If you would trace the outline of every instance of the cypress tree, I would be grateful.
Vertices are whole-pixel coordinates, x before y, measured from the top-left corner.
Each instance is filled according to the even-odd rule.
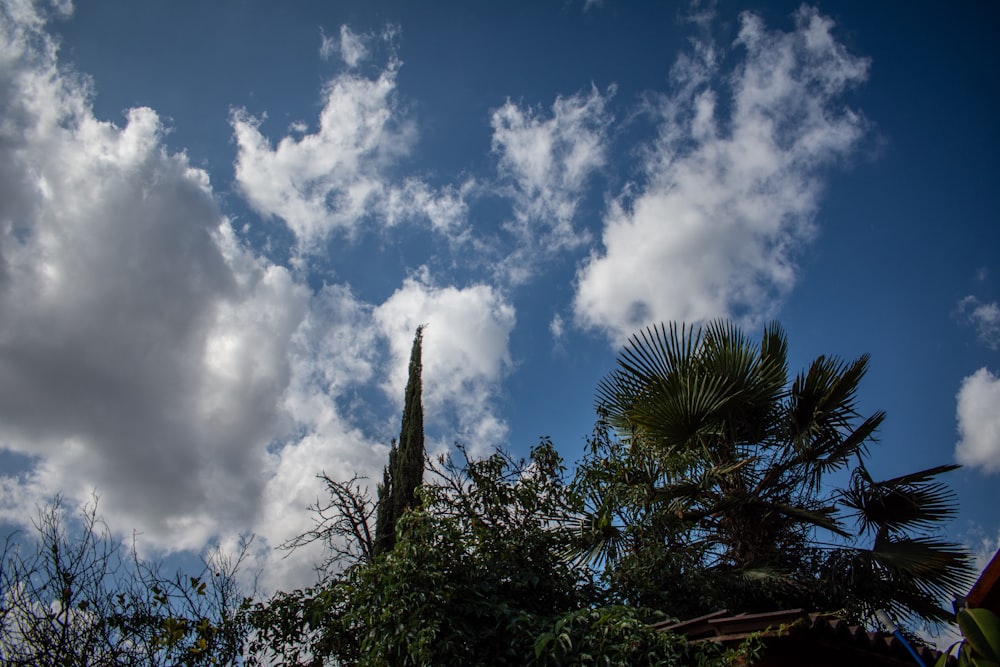
[[[394,545],[395,521],[392,511],[392,494],[393,488],[391,471],[396,458],[397,446],[396,440],[393,439],[389,455],[389,462],[383,472],[383,482],[377,485],[378,496],[376,518],[375,536],[372,551],[374,557],[391,550]]]
[[[416,490],[422,483],[424,463],[424,441],[422,395],[422,334],[424,325],[417,327],[410,358],[408,382],[406,386],[400,436],[398,441],[393,441],[389,456],[389,462],[384,470],[383,481],[378,487],[378,503],[374,555],[391,551],[395,543],[395,528],[398,520],[406,510],[417,505]]]

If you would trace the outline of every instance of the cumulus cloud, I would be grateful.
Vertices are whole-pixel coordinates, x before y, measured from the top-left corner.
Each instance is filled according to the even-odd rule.
[[[979,340],[993,350],[1000,348],[1000,306],[995,302],[984,303],[972,295],[964,297],[959,303],[958,310],[959,315],[975,328]]]
[[[93,117],[85,84],[59,70],[55,44],[41,31],[44,21],[21,6],[22,15],[0,14],[0,287],[0,447],[29,457],[36,464],[26,474],[4,480],[4,501],[31,505],[32,495],[58,492],[84,499],[95,486],[102,495],[102,509],[125,525],[142,526],[148,540],[175,548],[201,548],[220,526],[250,524],[265,482],[260,461],[280,425],[278,403],[290,378],[287,345],[305,313],[306,295],[286,270],[253,257],[239,242],[214,201],[207,174],[191,166],[184,153],[167,153],[162,143],[163,125],[154,110],[131,108],[122,127]]]
[[[327,87],[317,132],[299,137],[285,136],[274,149],[260,131],[261,118],[254,118],[242,110],[234,112],[231,120],[238,148],[235,170],[236,180],[248,203],[262,215],[280,217],[304,246],[323,240],[331,230],[339,228],[350,231],[363,222],[376,205],[383,188],[383,171],[397,158],[409,151],[414,137],[412,126],[396,117],[392,98],[395,87],[396,67],[391,67],[374,80],[347,74],[335,78]]]
[[[503,441],[507,432],[506,423],[494,414],[492,407],[502,379],[511,368],[508,341],[516,320],[514,309],[497,290],[487,285],[479,284],[463,288],[435,286],[426,271],[409,279],[374,312],[375,321],[390,343],[392,363],[384,385],[385,392],[401,405],[413,335],[418,325],[427,324],[423,345],[424,405],[428,423],[456,422],[454,437],[468,445],[473,452],[484,452]]]
[[[514,283],[530,278],[532,260],[547,253],[583,251],[590,237],[576,218],[586,189],[607,160],[610,90],[562,97],[544,111],[507,102],[490,117],[500,185],[470,179],[442,187],[398,172],[417,139],[396,95],[397,60],[370,78],[357,73],[383,39],[342,30],[320,48],[326,57],[339,56],[351,70],[326,84],[317,123],[294,122],[276,142],[264,135],[265,116],[233,111],[236,184],[253,210],[282,220],[299,241],[301,273],[273,264],[245,246],[218,207],[207,174],[163,145],[164,124],[152,108],[131,109],[118,125],[94,117],[86,79],[59,69],[57,50],[33,4],[16,0],[0,8],[0,313],[0,448],[26,456],[26,472],[0,477],[0,519],[29,516],[23,507],[56,491],[84,500],[97,487],[102,511],[117,530],[141,529],[147,542],[170,549],[199,549],[213,538],[230,545],[239,531],[255,530],[264,549],[295,536],[310,525],[305,508],[323,492],[316,473],[345,479],[355,472],[377,478],[399,421],[372,407],[372,396],[401,405],[413,330],[428,323],[424,346],[425,398],[429,430],[445,433],[434,444],[444,447],[459,439],[480,454],[507,438],[507,425],[497,412],[502,380],[514,369],[508,345],[517,317],[506,293],[482,282],[450,283],[424,269],[404,280],[389,297],[365,300],[344,282],[310,289],[312,252],[333,234],[354,235],[416,219],[453,241],[470,235],[468,202],[484,190],[510,197],[513,207],[499,272]],[[579,272],[575,319],[617,337],[645,317],[693,317],[761,311],[761,301],[787,289],[794,280],[794,249],[811,235],[820,167],[847,153],[865,128],[861,117],[834,106],[840,91],[864,79],[867,65],[831,40],[829,21],[803,9],[794,34],[769,33],[751,16],[745,17],[739,43],[746,61],[731,83],[732,104],[719,104],[715,53],[706,46],[678,64],[673,77],[681,93],[655,102],[662,134],[645,160],[644,180],[622,193],[604,220],[604,250],[591,256]],[[255,555],[269,566],[265,586],[302,585],[311,556],[305,551],[281,561],[265,550]],[[558,344],[568,323],[556,314],[549,327]],[[456,255],[454,262],[487,260]]]
[[[594,251],[578,272],[574,309],[578,324],[604,331],[613,341],[620,342],[637,328],[661,320],[699,321],[721,315],[751,321],[771,315],[796,280],[795,252],[815,235],[813,219],[820,193],[822,169],[851,152],[865,132],[866,120],[839,101],[843,92],[867,79],[868,60],[851,55],[832,35],[833,23],[812,9],[802,8],[794,15],[795,29],[788,33],[768,30],[757,16],[744,13],[734,50],[743,57],[732,77],[719,77],[720,52],[711,44],[697,43],[692,54],[680,58],[671,73],[675,94],[653,101],[654,112],[661,118],[659,138],[645,156],[644,181],[629,185],[605,215],[601,250]]]
[[[960,440],[956,445],[955,456],[959,463],[979,468],[988,473],[1000,472],[1000,379],[986,368],[981,368],[973,374],[965,378],[957,395],[957,417]]]
[[[291,379],[282,404],[292,422],[294,434],[268,454],[259,516],[253,527],[271,545],[278,545],[310,529],[312,519],[305,509],[324,495],[316,476],[322,470],[335,479],[347,479],[356,474],[366,478],[373,493],[385,463],[391,438],[397,436],[413,336],[418,324],[430,324],[424,336],[424,404],[431,450],[449,448],[455,439],[467,443],[472,451],[483,454],[506,437],[507,425],[492,409],[501,381],[511,365],[507,342],[515,321],[513,308],[493,289],[480,284],[464,288],[435,286],[426,271],[405,281],[381,306],[359,301],[347,285],[329,285],[314,295],[306,318],[291,339]],[[307,584],[312,564],[319,560],[315,550],[303,549],[279,559],[272,554],[257,554],[256,565],[264,565],[264,588],[285,588]],[[375,387],[396,407],[388,418],[370,408],[371,397],[358,398]],[[448,439],[433,439],[433,432],[447,429]]]
[[[163,146],[164,123],[152,108],[131,108],[120,126],[94,117],[86,79],[60,70],[57,45],[44,33],[45,21],[32,4],[17,3],[0,10],[0,313],[0,449],[25,457],[21,473],[0,475],[0,521],[22,522],[55,492],[85,502],[95,488],[109,525],[124,534],[139,529],[145,549],[199,550],[212,541],[231,546],[244,530],[258,533],[256,565],[267,565],[264,587],[303,585],[312,574],[308,550],[283,560],[269,549],[309,528],[307,508],[324,492],[315,475],[324,470],[335,478],[379,474],[399,419],[382,416],[369,399],[400,401],[412,334],[418,323],[430,322],[425,351],[429,422],[458,421],[456,436],[481,451],[505,438],[506,426],[489,405],[511,365],[507,342],[515,321],[513,307],[494,288],[479,284],[462,288],[435,285],[426,273],[407,280],[381,305],[358,299],[348,284],[327,284],[313,293],[300,276],[255,254],[243,244],[218,206],[207,174]],[[408,144],[409,130],[390,119],[394,69],[373,80],[342,76],[331,83],[318,132],[265,151],[254,121],[234,119],[239,143],[238,174],[247,197],[260,211],[282,216],[303,241],[321,237],[338,226],[349,230],[373,210],[389,225],[413,215],[424,215],[433,229],[453,234],[467,214],[464,199],[475,182],[435,190],[417,178],[385,183],[382,170],[401,149],[388,138]],[[386,195],[376,208],[364,193],[370,188]],[[275,185],[290,188],[286,198]]]
[[[281,404],[292,425],[292,435],[269,452],[263,464],[266,480],[260,499],[260,510],[252,530],[264,537],[263,546],[277,546],[312,528],[312,518],[305,509],[324,496],[323,486],[316,476],[324,471],[335,479],[348,479],[355,474],[374,480],[378,479],[388,451],[388,437],[380,437],[379,428],[361,429],[356,424],[364,418],[362,406],[352,405],[352,396],[372,381],[380,361],[381,340],[372,318],[373,308],[355,297],[350,288],[344,285],[329,285],[312,296],[307,316],[291,339],[291,378]],[[315,549],[305,548],[278,557],[266,551],[257,555],[256,565],[263,568],[262,586],[266,589],[281,589],[308,584],[313,565],[321,559]]]
[[[306,133],[300,124],[273,146],[260,129],[266,118],[253,116],[244,109],[235,110],[230,118],[238,150],[235,166],[236,181],[247,202],[261,215],[280,217],[297,238],[301,250],[312,251],[336,229],[351,237],[373,221],[388,225],[411,219],[427,219],[436,231],[455,233],[464,221],[468,209],[464,199],[469,185],[436,189],[415,178],[396,179],[392,169],[410,152],[416,139],[416,128],[401,110],[395,94],[399,61],[392,57],[387,67],[374,79],[351,73],[338,75],[324,87],[324,104],[315,133]],[[392,40],[394,32],[388,28],[384,40]]]
[[[521,107],[509,100],[492,114],[492,150],[498,157],[500,177],[509,184],[514,206],[514,219],[507,227],[518,238],[520,248],[533,256],[514,258],[517,265],[527,264],[537,253],[576,248],[590,241],[587,230],[575,228],[574,218],[587,181],[593,172],[606,163],[607,131],[612,118],[607,109],[607,98],[593,87],[588,95],[580,94],[556,99],[549,114]]]

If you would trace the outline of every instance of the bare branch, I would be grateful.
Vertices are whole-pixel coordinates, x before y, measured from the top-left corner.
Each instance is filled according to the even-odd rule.
[[[353,563],[368,562],[372,559],[374,546],[373,520],[377,505],[370,493],[368,486],[361,483],[368,478],[355,474],[351,479],[345,482],[336,481],[324,473],[318,476],[326,484],[328,499],[322,503],[318,500],[308,508],[314,514],[314,528],[284,543],[280,548],[289,551],[317,542],[322,543],[325,551],[324,561],[315,568],[322,576]]]

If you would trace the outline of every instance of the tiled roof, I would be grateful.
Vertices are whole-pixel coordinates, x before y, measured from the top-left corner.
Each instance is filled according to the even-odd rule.
[[[657,629],[684,635],[691,641],[712,641],[730,645],[739,644],[752,635],[757,635],[766,643],[766,655],[798,652],[801,664],[834,664],[833,653],[852,656],[857,659],[851,664],[905,665],[911,667],[916,664],[906,648],[896,637],[867,630],[830,615],[805,612],[802,608],[784,611],[750,614],[731,614],[725,610],[681,622],[666,622],[655,625]],[[939,655],[938,651],[922,646],[914,647],[926,665],[933,665]]]
[[[988,609],[1000,615],[1000,588],[997,584],[1000,579],[1000,551],[998,551],[984,570],[966,597],[965,603],[968,607]]]

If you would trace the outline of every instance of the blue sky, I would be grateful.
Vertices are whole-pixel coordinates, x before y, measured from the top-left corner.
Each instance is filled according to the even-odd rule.
[[[500,445],[521,454],[547,434],[572,463],[592,426],[594,389],[628,334],[655,321],[733,317],[755,332],[772,317],[785,324],[796,370],[818,354],[873,355],[861,395],[862,411],[888,410],[871,466],[882,477],[958,460],[967,465],[949,477],[963,506],[948,532],[981,551],[997,547],[996,486],[1000,463],[1000,282],[997,187],[1000,47],[990,34],[999,11],[986,5],[827,3],[436,2],[33,2],[12,0],[0,12],[0,519],[15,525],[55,491],[82,502],[96,489],[109,524],[125,536],[136,528],[150,551],[192,551],[254,531],[269,585],[301,584],[310,553],[279,561],[266,550],[309,526],[305,508],[321,491],[313,475],[378,474],[399,420],[406,361],[415,326],[426,322],[425,403],[432,450],[442,451],[458,440],[480,454]]]

